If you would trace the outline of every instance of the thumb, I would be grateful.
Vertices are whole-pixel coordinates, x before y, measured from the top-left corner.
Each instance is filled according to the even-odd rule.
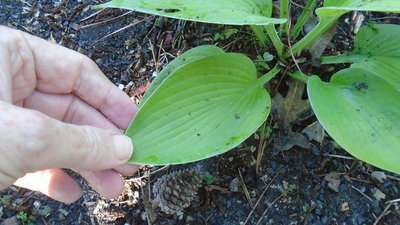
[[[64,123],[49,117],[39,112],[27,109],[23,109],[18,107],[14,107],[8,112],[12,111],[9,117],[3,117],[1,120],[12,120],[14,126],[8,128],[9,132],[4,135],[0,139],[5,138],[12,146],[15,151],[7,151],[8,159],[13,160],[17,163],[16,167],[21,169],[25,173],[37,171],[50,168],[72,168],[80,170],[101,170],[113,168],[124,164],[128,161],[132,154],[133,148],[131,140],[126,136],[113,132],[90,126],[81,126]],[[7,124],[7,121],[3,121],[3,124]]]

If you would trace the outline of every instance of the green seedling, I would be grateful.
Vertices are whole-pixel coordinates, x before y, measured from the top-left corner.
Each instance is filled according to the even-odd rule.
[[[215,181],[214,177],[213,176],[213,175],[208,172],[207,171],[204,175],[204,179],[207,185],[208,184],[213,184]]]
[[[262,55],[257,55],[257,57],[255,61],[255,63],[257,70],[269,70],[271,69],[269,65],[267,64],[270,62],[274,59],[274,56],[271,54],[267,52],[266,52],[261,56]]]
[[[9,195],[4,195],[0,197],[0,201],[5,205],[10,205],[11,201],[11,199]]]
[[[158,75],[140,103],[139,112],[125,133],[134,140],[135,154],[131,159],[132,163],[161,165],[191,162],[220,154],[236,146],[254,132],[267,118],[270,108],[270,96],[262,86],[280,70],[275,68],[259,79],[256,75],[256,68],[249,58],[239,54],[225,52],[214,46],[202,46],[191,50],[177,58]],[[400,173],[400,99],[400,65],[400,25],[370,25],[362,28],[356,36],[355,47],[352,53],[339,56],[322,57],[321,63],[352,63],[350,68],[338,72],[332,77],[330,82],[323,82],[317,75],[309,76],[298,71],[287,71],[289,75],[307,84],[307,92],[313,109],[319,121],[336,142],[353,155],[371,164],[393,172]],[[285,0],[280,1],[280,18],[272,18],[272,0],[194,0],[190,1],[178,0],[114,0],[97,7],[101,8],[108,7],[121,8],[173,18],[210,23],[237,25],[249,25],[262,46],[272,43],[275,48],[277,57],[283,65],[295,54],[308,47],[336,23],[340,16],[351,11],[400,12],[400,0],[325,0],[322,7],[315,10],[319,18],[317,26],[299,41],[289,46],[283,44],[282,37],[290,37],[294,39],[298,36],[316,4],[317,0],[308,0],[306,9],[297,20],[293,30],[289,30],[289,1]],[[276,31],[275,24],[280,24],[280,32]],[[267,63],[263,68],[268,70]],[[267,61],[263,55],[262,60]]]
[[[40,208],[38,211],[39,215],[40,215],[46,218],[46,217],[50,216],[50,214],[54,211],[51,207],[45,206],[41,207]]]
[[[297,186],[294,184],[289,185],[286,189],[281,190],[280,193],[282,197],[287,197],[293,193],[295,190],[296,192]]]
[[[34,218],[27,213],[28,212],[21,211],[17,214],[17,218],[21,221],[23,225],[34,225]]]
[[[239,30],[235,28],[232,28],[224,30],[224,32],[220,33],[216,33],[214,36],[214,41],[224,40],[229,39],[232,35],[237,34],[237,33]]]

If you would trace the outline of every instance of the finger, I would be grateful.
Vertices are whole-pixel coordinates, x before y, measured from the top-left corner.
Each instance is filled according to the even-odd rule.
[[[138,171],[139,167],[139,165],[128,164],[124,164],[124,165],[114,168],[114,170],[123,176],[132,176]]]
[[[116,125],[121,128],[126,129],[137,110],[137,108],[127,95],[120,90],[108,80],[93,61],[81,54],[63,47],[51,43],[39,38],[23,33],[23,34],[29,45],[34,58],[36,75],[37,79],[37,84],[36,88],[40,91],[47,93],[74,93],[90,105],[99,110]]]
[[[27,174],[23,177],[18,179],[14,184],[18,186],[26,188],[31,190],[38,191],[46,195],[55,200],[69,204],[79,199],[82,195],[82,191],[78,183],[72,178],[60,169],[49,169],[41,171]]]
[[[77,171],[89,184],[95,191],[104,197],[108,199],[112,199],[117,197],[122,193],[124,186],[124,182],[119,174],[113,170],[109,169],[111,170],[89,171]]]
[[[49,168],[73,168],[85,170],[100,170],[113,168],[125,164],[129,159],[132,153],[132,142],[128,137],[95,127],[89,126],[80,126],[64,123],[49,117],[39,112],[28,109],[20,108],[0,101],[0,128],[9,131],[0,136],[0,143],[5,143],[1,147],[7,149],[13,149],[13,151],[1,151],[5,154],[3,158],[14,159],[9,161],[15,163],[9,168],[17,168],[21,169],[20,174],[24,174],[28,172],[33,172]]]
[[[71,94],[49,94],[38,91],[34,91],[31,96],[26,99],[24,103],[24,107],[36,110],[41,112],[55,119],[69,123],[80,125],[88,125],[111,130],[115,131],[119,131],[119,129],[98,111],[89,105],[85,102],[75,96]]]

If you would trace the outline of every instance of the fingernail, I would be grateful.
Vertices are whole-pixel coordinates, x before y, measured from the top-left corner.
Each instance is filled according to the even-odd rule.
[[[127,162],[130,158],[132,155],[133,151],[133,147],[132,142],[130,138],[124,135],[114,135],[113,138],[115,153],[118,159],[123,160],[121,161]]]

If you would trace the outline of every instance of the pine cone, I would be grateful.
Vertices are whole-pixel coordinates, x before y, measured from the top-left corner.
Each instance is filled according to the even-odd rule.
[[[182,171],[173,172],[169,174],[163,176],[156,181],[153,186],[153,192],[154,198],[150,201],[152,201],[153,206],[158,206],[164,212],[171,215],[175,214],[182,217],[184,209],[190,206],[191,201],[193,201],[197,196],[198,189],[202,186],[203,176],[202,172],[196,171],[190,171],[186,170]]]

